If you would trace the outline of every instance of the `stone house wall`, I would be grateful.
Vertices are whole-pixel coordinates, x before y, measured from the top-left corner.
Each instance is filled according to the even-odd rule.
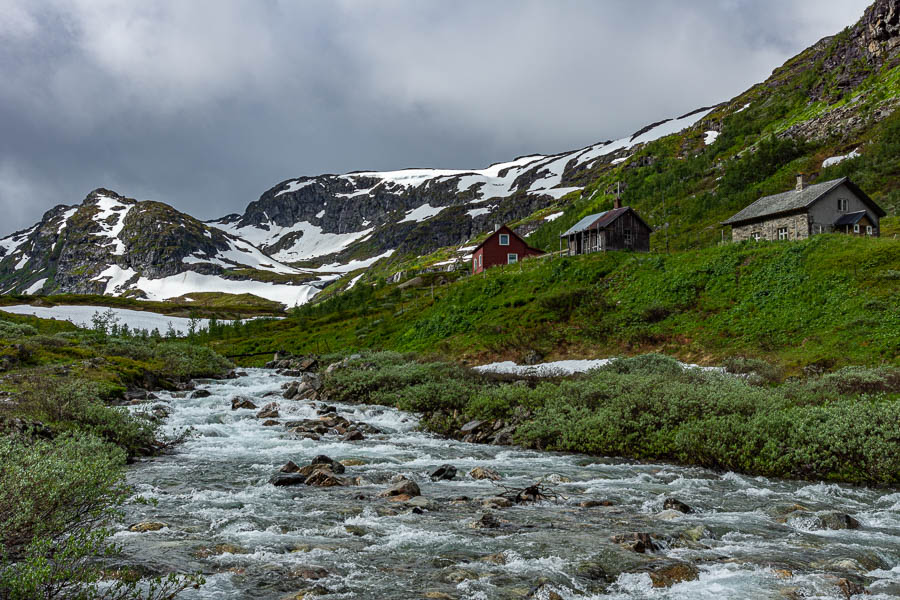
[[[778,229],[787,228],[788,234],[788,240],[800,240],[808,238],[810,234],[809,216],[805,213],[801,213],[772,219],[751,224],[736,226],[732,228],[732,241],[737,242],[752,239],[753,232],[758,232],[762,240],[778,241]]]

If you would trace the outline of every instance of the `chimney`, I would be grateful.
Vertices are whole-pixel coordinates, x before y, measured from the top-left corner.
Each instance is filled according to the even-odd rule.
[[[617,188],[615,197],[614,202],[614,209],[618,209],[621,208],[621,202],[620,198],[621,188],[621,183],[619,180],[617,183]]]
[[[499,230],[501,226],[500,224],[494,223],[493,226],[493,228],[495,232]]]
[[[617,195],[614,200],[614,209],[618,209],[621,208],[621,202],[619,196]]]
[[[796,188],[795,188],[797,192],[803,191],[805,183],[805,178],[804,174],[797,174],[796,181]]]

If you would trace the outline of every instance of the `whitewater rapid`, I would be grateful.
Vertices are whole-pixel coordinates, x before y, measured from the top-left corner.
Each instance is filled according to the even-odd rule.
[[[130,502],[122,529],[113,537],[124,549],[123,561],[157,574],[172,571],[204,573],[207,583],[180,596],[189,599],[288,598],[307,591],[308,597],[401,599],[418,598],[500,599],[525,598],[543,583],[536,597],[547,598],[551,590],[565,599],[586,598],[748,599],[782,597],[844,599],[835,581],[845,577],[864,579],[873,599],[900,597],[900,492],[829,484],[771,480],[699,469],[454,442],[418,431],[415,416],[384,407],[337,405],[339,414],[354,422],[365,422],[384,431],[350,443],[328,434],[319,441],[298,438],[283,426],[264,426],[253,410],[231,410],[230,397],[244,395],[260,406],[277,400],[282,421],[317,418],[315,405],[281,399],[279,390],[288,379],[265,370],[249,370],[248,377],[200,384],[212,394],[205,398],[178,398],[160,392],[160,401],[172,411],[164,426],[171,434],[190,426],[195,434],[172,455],[150,458],[129,468],[129,481],[145,502]],[[659,557],[678,559],[697,566],[699,579],[654,589],[647,574],[623,574],[604,586],[584,578],[581,566],[610,544],[610,535],[645,531],[661,536]],[[321,454],[351,463],[345,475],[363,478],[363,485],[350,487],[273,487],[267,481],[288,459],[302,465]],[[502,473],[504,486],[523,487],[540,479],[552,482],[560,501],[489,511],[477,501],[503,491],[488,480],[473,480],[465,474],[478,465]],[[862,526],[853,530],[821,530],[800,518],[780,523],[772,508],[792,503],[813,511],[840,511],[852,515]],[[416,481],[435,507],[420,514],[406,506],[375,497],[398,473]],[[431,482],[427,474],[447,462],[460,472],[452,481]],[[662,503],[673,496],[695,508],[692,514],[663,513]],[[470,525],[488,511],[507,523],[497,529],[475,529]],[[160,531],[128,532],[128,525],[150,521],[166,524]],[[698,532],[695,544],[673,543],[687,530]],[[579,507],[584,500],[606,500],[611,506]]]

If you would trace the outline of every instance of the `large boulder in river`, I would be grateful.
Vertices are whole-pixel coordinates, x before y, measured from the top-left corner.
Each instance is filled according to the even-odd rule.
[[[209,397],[213,394],[205,389],[200,389],[192,392],[189,397],[193,399],[197,399]]]
[[[300,473],[289,473],[279,472],[272,476],[268,482],[277,487],[292,486],[306,483],[307,475]]]
[[[344,465],[325,455],[318,455],[312,459],[310,465],[324,465],[326,466],[335,473],[339,474],[344,473],[345,469]]]
[[[419,487],[415,482],[404,477],[397,483],[390,488],[379,493],[377,497],[382,497],[387,498],[391,497],[404,496],[412,497],[422,495]]]
[[[675,498],[669,497],[664,500],[663,505],[663,510],[674,510],[686,514],[692,513],[693,509],[688,505],[681,501]]]
[[[455,466],[448,464],[444,464],[430,474],[430,478],[435,481],[442,480],[451,480],[456,476],[457,470]]]
[[[255,410],[257,407],[250,399],[243,396],[236,396],[231,399],[231,410],[246,409],[251,409]]]
[[[278,404],[273,402],[264,406],[256,415],[257,418],[262,419],[277,418],[279,417]]]
[[[478,480],[489,479],[487,480],[497,481],[501,479],[500,474],[491,469],[483,467],[474,467],[468,474],[471,478]]]

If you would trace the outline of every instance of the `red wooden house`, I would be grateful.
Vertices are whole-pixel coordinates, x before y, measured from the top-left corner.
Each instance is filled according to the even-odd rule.
[[[472,274],[478,274],[488,268],[499,265],[513,264],[529,256],[537,256],[546,254],[542,251],[531,247],[518,235],[511,229],[504,225],[499,228],[473,250]]]

